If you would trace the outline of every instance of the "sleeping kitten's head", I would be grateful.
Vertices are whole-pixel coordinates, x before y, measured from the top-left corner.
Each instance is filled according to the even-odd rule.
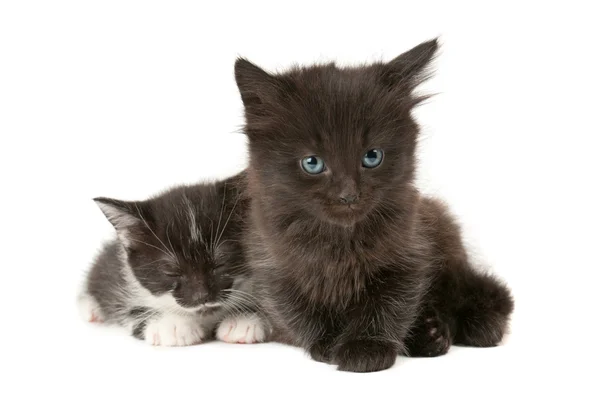
[[[124,201],[106,198],[94,199],[114,227],[127,255],[127,261],[137,280],[155,296],[171,294],[179,306],[188,311],[195,311],[216,306],[227,300],[229,292],[222,290],[232,288],[236,280],[243,272],[243,257],[239,241],[241,230],[241,216],[244,204],[234,184],[227,184],[222,183],[179,187],[145,201]]]
[[[438,47],[436,39],[419,45],[387,63],[375,63],[367,66],[341,68],[333,64],[298,67],[281,74],[270,74],[244,59],[238,59],[235,66],[235,76],[245,108],[246,123],[245,131],[249,139],[250,157],[250,169],[260,196],[273,212],[303,214],[334,225],[351,226],[371,214],[381,214],[383,209],[394,207],[412,181],[414,172],[414,156],[418,127],[409,112],[426,97],[415,95],[413,91],[428,76],[427,69]]]

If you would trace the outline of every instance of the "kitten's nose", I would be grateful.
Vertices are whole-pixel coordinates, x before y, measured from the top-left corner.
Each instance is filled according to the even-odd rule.
[[[208,294],[205,293],[207,292],[201,291],[197,291],[192,294],[192,301],[198,305],[206,303],[208,300]]]
[[[344,204],[349,204],[356,203],[358,200],[358,195],[353,193],[351,194],[342,194],[339,199]]]
[[[352,204],[358,201],[359,197],[359,192],[357,186],[357,184],[355,180],[351,178],[345,178],[341,183],[340,190],[338,195],[340,203],[347,204]]]

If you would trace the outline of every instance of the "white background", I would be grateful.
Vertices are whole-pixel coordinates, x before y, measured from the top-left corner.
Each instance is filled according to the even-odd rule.
[[[599,396],[596,383],[599,340],[597,283],[599,223],[598,169],[599,43],[598,13],[585,3],[567,2],[562,6],[500,2],[498,6],[452,2],[287,2],[204,5],[200,2],[106,1],[3,1],[0,5],[0,139],[1,207],[0,396],[118,396],[427,396],[431,395],[494,396],[516,391],[525,393],[568,392],[576,396]],[[503,346],[491,349],[453,348],[447,356],[434,359],[399,359],[394,369],[366,376],[336,372],[333,367],[311,361],[298,349],[271,344],[252,346],[211,344],[186,348],[153,348],[113,330],[82,323],[76,315],[75,298],[82,276],[101,241],[111,236],[112,229],[90,198],[99,195],[138,200],[174,184],[230,175],[244,168],[246,158],[239,96],[233,77],[233,61],[240,54],[269,69],[332,59],[345,64],[390,58],[439,34],[443,44],[436,77],[423,88],[439,94],[417,111],[424,128],[420,151],[420,182],[424,190],[447,199],[483,262],[512,285],[517,302],[511,333]]]

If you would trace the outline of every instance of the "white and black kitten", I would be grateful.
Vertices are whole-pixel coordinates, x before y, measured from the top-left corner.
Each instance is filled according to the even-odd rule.
[[[255,310],[248,282],[248,273],[240,242],[247,202],[239,188],[245,176],[240,174],[227,180],[214,183],[177,187],[145,201],[123,201],[105,198],[95,198],[96,202],[116,229],[117,238],[104,246],[88,274],[83,292],[79,298],[79,305],[83,316],[87,321],[117,324],[126,328],[136,337],[154,345],[177,346],[196,344],[211,337],[217,325],[216,338],[231,343],[251,343],[263,341],[267,334]]]

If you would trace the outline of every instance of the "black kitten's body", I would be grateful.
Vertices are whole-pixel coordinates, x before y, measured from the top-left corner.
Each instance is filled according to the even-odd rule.
[[[429,290],[419,311],[419,318],[412,327],[406,342],[407,353],[412,356],[437,356],[447,352],[451,344],[484,347],[496,346],[500,342],[508,328],[508,320],[514,306],[512,296],[504,283],[492,275],[473,268],[463,244],[460,228],[444,204],[433,199],[423,198],[419,207],[419,217],[424,237],[433,244],[430,256],[434,267]]]
[[[248,272],[240,240],[248,204],[240,189],[245,175],[241,174],[220,182],[176,187],[145,201],[128,202],[98,197],[96,201],[117,231],[118,238],[105,245],[88,274],[84,291],[80,298],[81,309],[87,320],[118,324],[129,329],[133,336],[159,345],[186,345],[196,343],[210,336],[218,323],[226,316],[228,308],[240,312],[236,305],[243,299],[243,312],[252,312],[251,304],[246,298],[249,294]],[[251,342],[264,337],[262,332],[236,337],[238,341]],[[252,318],[257,324],[258,318],[252,314]]]
[[[245,131],[249,139],[250,163],[248,170],[248,190],[251,200],[247,250],[259,294],[276,332],[276,339],[305,347],[314,359],[335,364],[342,370],[364,372],[380,370],[392,366],[398,354],[419,355],[438,355],[444,353],[452,342],[481,346],[497,345],[506,329],[513,303],[508,290],[494,279],[475,272],[468,262],[458,229],[446,209],[436,202],[422,197],[414,186],[415,152],[418,127],[411,115],[412,108],[422,100],[412,92],[426,76],[425,71],[438,46],[435,40],[420,45],[387,64],[380,63],[356,68],[339,68],[332,64],[294,69],[275,76],[242,59],[236,63],[236,78],[245,107],[246,121]]]

